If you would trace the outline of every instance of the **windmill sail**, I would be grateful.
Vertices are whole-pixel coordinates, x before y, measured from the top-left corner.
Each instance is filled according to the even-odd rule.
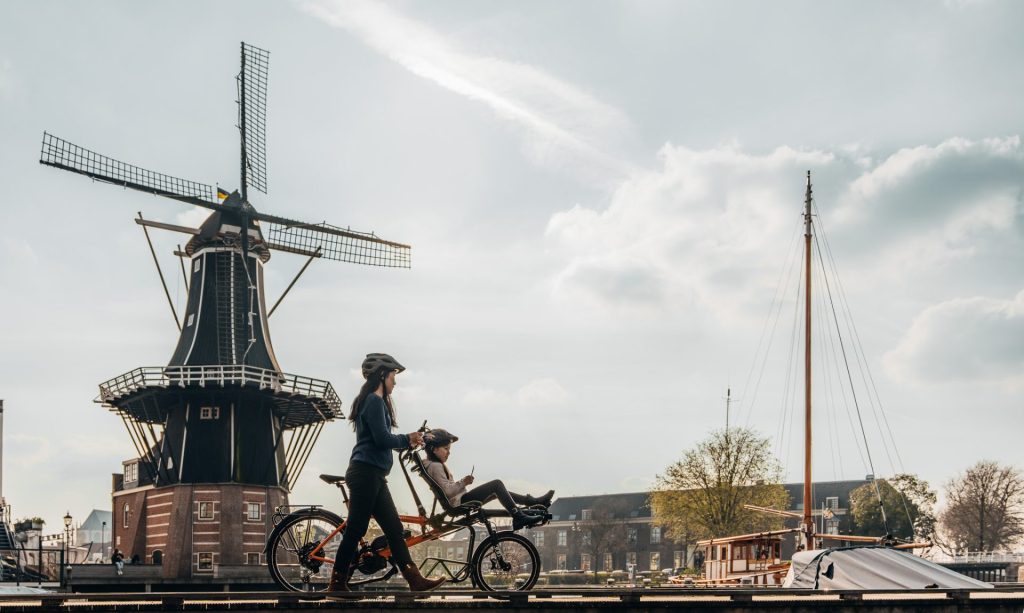
[[[238,78],[239,100],[239,125],[242,135],[242,151],[243,155],[242,170],[243,185],[250,186],[267,194],[266,171],[266,104],[269,61],[269,52],[243,42],[241,47],[242,59],[242,67]]]
[[[324,223],[310,224],[258,213],[256,217],[262,221],[267,231],[267,243],[270,248],[305,255],[315,255],[331,260],[365,265],[396,268],[411,268],[411,249],[408,245],[384,240],[371,233],[364,233],[340,228]]]
[[[74,144],[51,134],[44,132],[41,152],[40,163],[85,175],[96,180],[170,198],[208,208],[219,209],[216,190],[213,186],[152,171],[111,158]]]

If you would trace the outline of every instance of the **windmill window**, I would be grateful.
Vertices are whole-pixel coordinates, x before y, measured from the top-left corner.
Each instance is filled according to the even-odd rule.
[[[138,479],[138,463],[133,463],[125,466],[125,470],[124,479],[127,482],[136,482]]]
[[[198,502],[198,516],[200,520],[212,520],[214,517],[214,507],[213,502],[205,501]]]
[[[202,552],[197,554],[197,570],[203,571],[212,570],[213,562],[213,553],[209,552]]]
[[[250,520],[261,520],[261,505],[258,503],[247,503],[247,518]]]
[[[189,313],[187,320],[186,327],[190,327],[193,323],[195,314],[191,313],[190,315]]]
[[[200,408],[200,419],[205,420],[219,419],[219,407],[213,406],[205,406]]]
[[[260,553],[256,552],[250,552],[246,554],[247,560],[247,565],[260,565]]]
[[[123,527],[128,529],[130,518],[130,507],[129,503],[125,503],[123,507]]]
[[[201,259],[197,257],[194,261],[193,265],[193,269],[194,273],[200,272],[199,271],[201,267]]]

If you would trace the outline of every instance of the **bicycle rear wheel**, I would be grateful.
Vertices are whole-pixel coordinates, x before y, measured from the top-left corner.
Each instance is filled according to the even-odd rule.
[[[531,589],[536,583],[540,573],[541,564],[539,554],[533,543],[523,536],[510,532],[500,532],[485,539],[475,551],[472,562],[472,575],[474,583],[481,589],[487,591],[525,591]]]
[[[300,592],[325,592],[335,565],[333,563],[344,531],[331,536],[340,523],[336,516],[317,510],[311,512],[286,518],[268,544],[267,561],[271,575],[277,584],[285,590]],[[314,554],[333,561],[323,561],[315,559],[310,555],[323,541],[323,546]]]

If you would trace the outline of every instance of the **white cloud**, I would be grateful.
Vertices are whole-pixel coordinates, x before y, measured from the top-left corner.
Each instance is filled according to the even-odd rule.
[[[175,224],[193,228],[199,228],[212,212],[208,209],[196,206],[192,206],[175,214]]]
[[[919,314],[897,346],[883,357],[885,366],[891,374],[923,383],[956,382],[1001,382],[1011,385],[1024,384],[1024,310],[1024,290],[1009,301],[984,297],[958,298],[928,307]]]
[[[395,61],[411,72],[455,93],[485,104],[500,118],[518,127],[523,134],[525,151],[533,161],[544,166],[554,165],[575,170],[589,179],[606,178],[609,172],[620,177],[632,171],[629,164],[608,154],[602,147],[603,143],[617,139],[630,131],[629,121],[622,113],[574,86],[528,64],[473,54],[459,49],[452,39],[398,13],[382,3],[351,0],[319,0],[305,3],[303,7],[308,13],[333,26],[353,33],[375,50]]]
[[[11,465],[20,467],[35,466],[49,462],[54,457],[49,439],[42,437],[20,433],[12,433],[7,435],[7,445],[4,450],[5,457],[10,461]]]
[[[7,262],[17,262],[20,267],[31,266],[35,266],[39,264],[39,259],[30,242],[22,238],[10,237],[4,237],[0,242],[0,257]]]
[[[0,94],[7,94],[11,92],[15,89],[15,72],[13,66],[13,64],[9,58],[0,58]]]
[[[667,145],[658,153],[663,167],[653,172],[633,174],[615,193],[609,206],[603,212],[579,205],[550,217],[546,232],[556,256],[566,260],[552,280],[553,292],[573,300],[582,299],[615,307],[677,307],[695,302],[710,304],[725,302],[716,297],[723,292],[732,295],[755,277],[761,265],[761,254],[783,248],[799,212],[803,191],[802,176],[806,169],[832,165],[835,154],[819,151],[799,151],[783,146],[764,155],[747,154],[734,145],[703,151]]]
[[[843,205],[836,213],[836,220],[856,219],[861,215],[883,207],[890,202],[890,194],[909,187],[927,185],[931,187],[949,185],[948,195],[957,196],[966,188],[984,188],[979,183],[992,178],[999,168],[994,162],[1005,160],[1018,168],[1024,160],[1020,137],[1016,136],[972,140],[958,137],[948,139],[937,145],[923,145],[901,149],[886,158],[882,162],[853,181],[843,199]],[[941,210],[942,194],[939,190],[938,198],[915,203],[910,207],[904,207],[904,211],[934,211]],[[987,172],[959,176],[964,169],[975,170],[973,166],[980,162],[988,166]],[[931,180],[923,181],[929,174]]]
[[[508,395],[492,389],[482,388],[474,388],[468,390],[463,394],[462,401],[465,406],[469,408],[490,409],[496,410],[506,408],[512,405],[512,400]]]
[[[549,281],[554,296],[573,307],[594,306],[615,311],[643,309],[660,311],[698,308],[726,321],[741,303],[763,304],[766,284],[777,277],[802,212],[804,171],[811,169],[822,223],[827,223],[830,240],[841,239],[848,260],[863,254],[875,263],[865,274],[892,280],[912,269],[925,270],[976,257],[981,251],[1011,255],[1020,249],[1015,227],[1024,216],[1021,197],[1024,156],[1019,136],[975,140],[952,138],[934,146],[908,147],[888,156],[873,155],[858,145],[810,152],[781,147],[762,155],[747,153],[735,145],[700,151],[667,144],[660,153],[661,169],[633,175],[619,187],[606,208],[577,204],[551,217],[546,230],[552,257],[559,264]],[[765,262],[765,254],[779,254],[777,259]]]
[[[500,410],[516,407],[525,408],[546,408],[565,404],[571,395],[556,381],[549,378],[542,378],[529,381],[512,394],[488,388],[472,388],[463,393],[462,402],[466,407],[479,409]]]
[[[523,407],[549,407],[564,404],[570,396],[559,383],[552,379],[543,378],[531,381],[519,389],[516,394],[517,402]]]

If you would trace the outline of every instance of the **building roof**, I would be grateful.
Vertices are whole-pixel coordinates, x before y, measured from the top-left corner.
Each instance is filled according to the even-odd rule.
[[[648,518],[652,517],[649,496],[649,492],[611,494],[564,497],[557,498],[551,506],[552,521],[573,521],[582,520],[582,510],[593,509],[599,502],[623,509],[623,519],[640,518]],[[815,506],[822,504],[826,498],[837,497],[841,508],[849,508],[849,495],[852,490],[870,482],[865,480],[819,481],[813,483],[812,493]],[[803,482],[782,484],[789,495],[789,510],[803,509]]]
[[[627,493],[566,497],[557,498],[549,509],[552,515],[552,521],[573,521],[582,519],[582,510],[591,509],[599,503],[621,506],[625,513],[624,518],[651,517],[651,512],[648,492],[639,492],[635,493]]]
[[[82,523],[78,527],[79,530],[101,530],[103,522],[106,522],[108,530],[112,525],[112,512],[108,510],[93,509]]]

